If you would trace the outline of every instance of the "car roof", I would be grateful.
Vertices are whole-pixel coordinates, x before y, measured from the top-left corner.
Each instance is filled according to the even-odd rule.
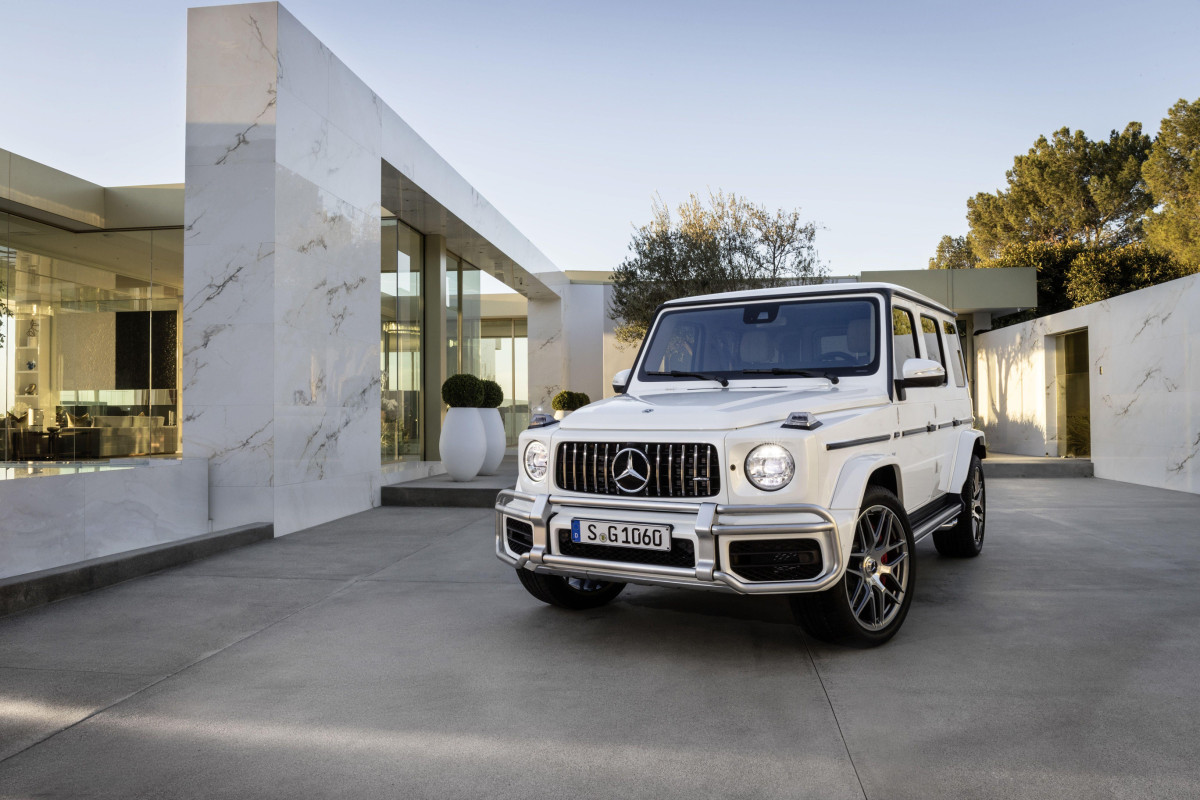
[[[953,317],[957,316],[953,311],[925,296],[908,288],[886,282],[863,282],[849,283],[835,283],[779,287],[702,295],[675,299],[665,302],[662,307],[704,304],[741,300],[754,300],[776,298],[878,293],[900,296],[927,306]]]

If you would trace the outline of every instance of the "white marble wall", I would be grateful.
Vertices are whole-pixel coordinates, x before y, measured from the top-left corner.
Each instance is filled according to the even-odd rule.
[[[569,312],[569,306],[564,298],[556,297],[552,299],[530,298],[528,304],[528,323],[527,336],[529,380],[529,402],[531,411],[535,413],[539,408],[551,414],[551,400],[559,391],[573,388],[568,386],[569,376],[568,350],[565,320]]]
[[[1096,477],[1200,493],[1200,275],[1196,275],[982,335],[976,338],[980,418],[991,450],[1032,455],[1056,454],[1054,336],[1082,328],[1088,329],[1090,372],[1091,447]]]
[[[0,504],[5,508],[5,523],[0,529],[0,579],[208,533],[207,465],[203,459],[162,459],[122,469],[36,467],[4,470],[0,477]],[[50,473],[21,478],[23,471]]]
[[[379,504],[379,315],[378,306],[381,101],[284,8],[274,3],[191,9],[189,20],[184,352],[184,453],[210,459],[215,527],[273,520],[280,535]]]

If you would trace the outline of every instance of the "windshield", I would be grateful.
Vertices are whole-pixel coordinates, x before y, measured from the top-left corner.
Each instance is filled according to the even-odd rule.
[[[873,374],[878,366],[878,304],[871,299],[768,300],[707,307],[672,309],[661,313],[638,372],[638,381],[669,381],[684,378],[722,380],[761,379],[762,374],[807,377],[830,377]]]

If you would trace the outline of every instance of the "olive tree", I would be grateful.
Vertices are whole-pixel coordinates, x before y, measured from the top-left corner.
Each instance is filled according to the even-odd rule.
[[[644,336],[657,307],[668,300],[702,294],[818,282],[828,271],[819,262],[814,242],[818,226],[802,219],[799,209],[772,211],[735,194],[719,191],[708,195],[707,202],[693,194],[673,212],[658,198],[653,202],[651,220],[635,230],[629,246],[629,254],[613,272],[613,293],[608,315],[617,323],[616,337],[623,345],[636,345]]]

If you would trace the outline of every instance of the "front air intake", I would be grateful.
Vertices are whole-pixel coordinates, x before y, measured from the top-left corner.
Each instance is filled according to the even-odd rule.
[[[738,540],[729,544],[730,571],[747,581],[757,582],[810,580],[820,575],[823,569],[820,547],[817,541],[812,539],[772,539],[768,540]]]
[[[505,518],[505,524],[506,538],[509,549],[517,555],[528,553],[532,549],[533,535],[533,530],[530,524],[511,518]]]

